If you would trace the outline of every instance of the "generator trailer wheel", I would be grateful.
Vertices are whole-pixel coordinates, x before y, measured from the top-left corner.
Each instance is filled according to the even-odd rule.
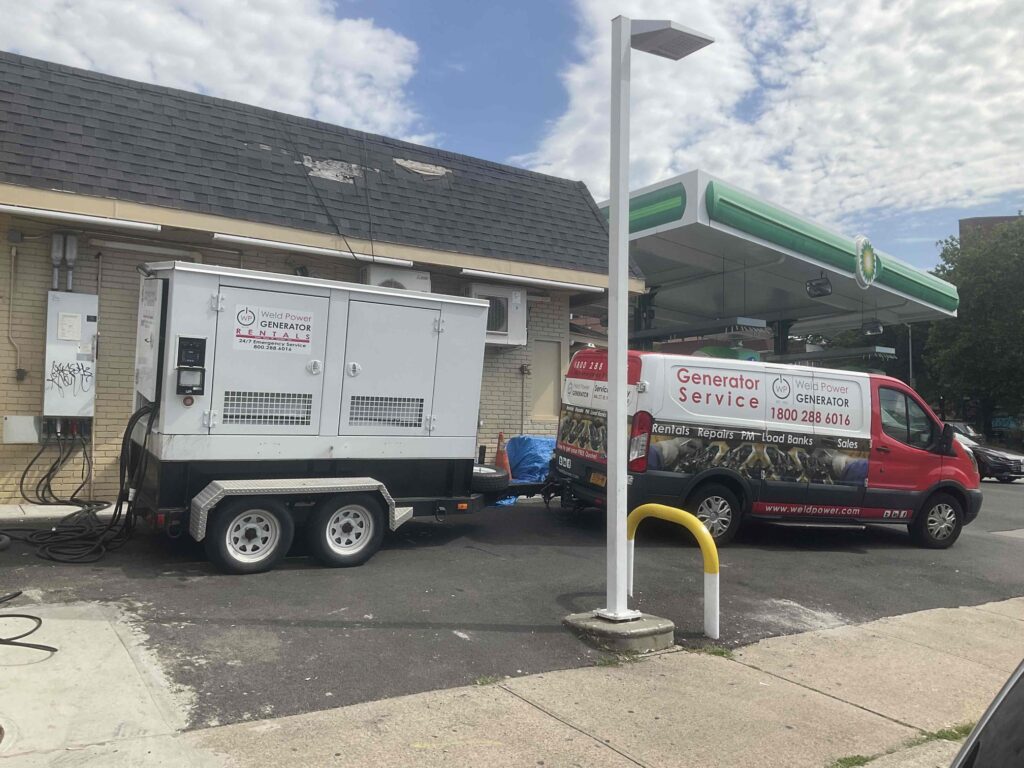
[[[284,503],[274,497],[236,497],[226,502],[214,511],[206,532],[205,547],[208,558],[224,572],[236,574],[250,574],[271,570],[285,557],[291,545],[294,533],[294,524],[290,513]]]
[[[323,564],[332,567],[351,567],[360,565],[367,561],[381,546],[387,525],[385,513],[379,497],[373,495],[348,493],[335,495],[320,501],[306,523],[306,537],[311,554]]]

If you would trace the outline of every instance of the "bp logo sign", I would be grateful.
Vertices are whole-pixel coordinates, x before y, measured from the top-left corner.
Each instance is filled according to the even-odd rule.
[[[881,260],[866,236],[858,236],[855,240],[855,253],[856,259],[855,270],[857,283],[862,289],[866,289],[872,285],[881,271]]]

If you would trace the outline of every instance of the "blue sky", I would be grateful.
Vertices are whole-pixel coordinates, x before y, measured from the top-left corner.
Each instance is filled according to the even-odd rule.
[[[207,93],[585,181],[598,200],[607,196],[610,18],[621,12],[636,18],[672,18],[714,36],[715,44],[678,64],[640,55],[633,62],[631,174],[634,189],[697,167],[849,234],[867,234],[876,246],[926,269],[936,264],[938,240],[956,233],[959,217],[1014,214],[1024,206],[1024,67],[1019,66],[1024,37],[1017,4],[996,0],[831,0],[576,0],[497,2],[448,0],[148,0],[126,15],[121,0],[0,0],[0,18],[19,18],[19,24],[0,25],[0,49],[159,84]]]
[[[423,121],[436,135],[435,142],[455,151],[503,162],[526,155],[541,141],[547,127],[566,111],[569,97],[560,75],[579,56],[573,41],[579,30],[576,10],[571,4],[525,0],[511,4],[447,0],[443,3],[355,0],[339,7],[341,13],[372,16],[375,21],[417,42],[421,63],[408,88]],[[938,261],[937,241],[955,233],[961,217],[1012,214],[1024,205],[1024,195],[1014,191],[977,206],[940,206],[893,213],[884,208],[864,211],[841,222],[869,235],[877,247],[921,267],[930,268]],[[759,83],[739,100],[734,111],[740,120],[751,122],[765,110],[766,87]],[[787,35],[806,26],[806,20],[790,6],[779,11]],[[754,56],[763,65],[771,55],[780,53],[780,45],[772,42]]]

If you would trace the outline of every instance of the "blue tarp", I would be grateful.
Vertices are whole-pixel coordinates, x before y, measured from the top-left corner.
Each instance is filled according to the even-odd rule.
[[[508,440],[506,448],[512,473],[512,479],[520,481],[540,482],[546,479],[550,463],[555,447],[555,437],[520,435]]]
[[[506,446],[513,482],[543,482],[547,477],[550,463],[555,447],[555,438],[539,436],[521,435],[509,439]],[[513,495],[498,501],[498,505],[513,505],[518,497]]]

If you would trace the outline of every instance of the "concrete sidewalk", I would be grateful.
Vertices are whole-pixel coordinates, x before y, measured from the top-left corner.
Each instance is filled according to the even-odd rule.
[[[825,767],[855,756],[872,757],[872,768],[947,766],[958,748],[957,732],[936,733],[975,722],[1024,654],[1024,597],[980,606],[926,611],[863,624],[769,639],[731,653],[712,647],[709,653],[673,651],[638,660],[610,659],[607,665],[497,681],[270,720],[263,720],[179,733],[188,709],[188,691],[169,691],[140,638],[106,606],[18,606],[18,612],[43,614],[44,627],[29,639],[62,647],[50,660],[31,659],[0,646],[0,724],[7,732],[0,746],[0,765],[183,766],[322,765],[429,766],[748,766]],[[388,664],[386,654],[367,663]],[[48,711],[45,702],[60,702]]]

